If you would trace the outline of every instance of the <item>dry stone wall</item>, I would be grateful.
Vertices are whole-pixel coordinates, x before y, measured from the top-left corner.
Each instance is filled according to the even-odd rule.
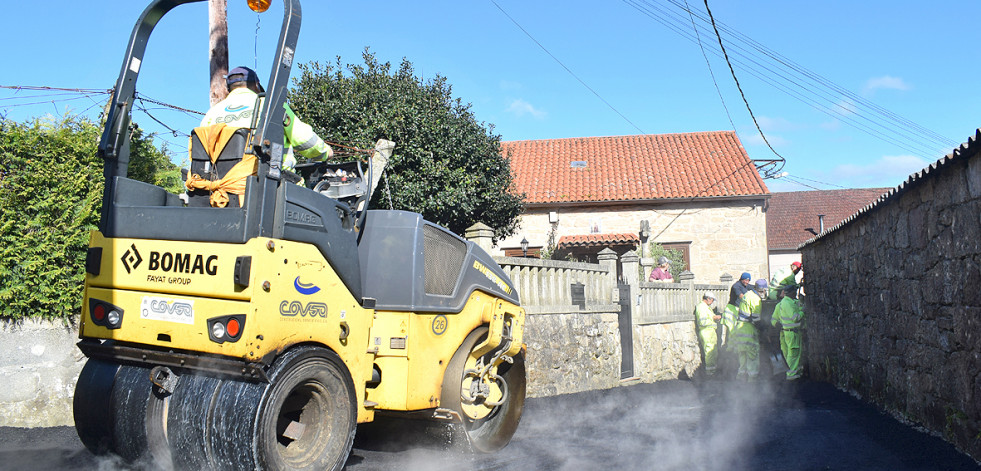
[[[935,431],[975,458],[981,460],[981,160],[976,153],[947,161],[928,173],[912,177],[905,186],[851,222],[803,247],[808,323],[805,345],[807,363],[812,377],[832,382],[871,400],[896,415]]]
[[[528,397],[538,397],[572,393],[597,389],[608,389],[619,385],[621,350],[620,337],[616,312],[588,311],[583,312],[527,314],[525,326],[525,342],[528,346],[527,359]]]

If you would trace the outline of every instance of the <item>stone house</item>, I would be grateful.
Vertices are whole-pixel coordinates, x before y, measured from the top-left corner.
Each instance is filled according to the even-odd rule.
[[[733,131],[669,134],[574,138],[502,142],[502,151],[510,158],[517,191],[526,193],[526,207],[516,234],[498,242],[496,255],[522,256],[521,241],[527,240],[527,256],[536,256],[539,250],[552,247],[559,256],[570,254],[580,261],[596,262],[596,254],[608,246],[619,254],[641,248],[645,257],[647,244],[652,241],[683,252],[688,269],[696,274],[696,282],[717,282],[722,274],[736,274],[746,271],[762,276],[767,270],[765,206],[771,194]],[[652,260],[644,258],[645,273],[650,271]]]
[[[801,254],[798,249],[799,245],[839,223],[862,208],[872,203],[880,196],[887,192],[890,188],[859,188],[849,189],[788,192],[773,192],[768,202],[766,221],[770,276],[779,268],[788,266],[795,261],[801,261]]]

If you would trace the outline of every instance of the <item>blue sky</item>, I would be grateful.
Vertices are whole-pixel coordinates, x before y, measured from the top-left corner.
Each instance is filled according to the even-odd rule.
[[[718,43],[709,26],[695,19],[708,60],[697,43],[683,0],[563,1],[480,0],[411,2],[380,0],[349,2],[308,0],[303,7],[303,25],[295,61],[359,63],[362,49],[369,46],[381,61],[411,60],[418,76],[446,76],[455,96],[472,104],[474,114],[507,140],[735,130],[752,159],[776,158],[760,137],[724,60],[713,52]],[[709,0],[709,4],[734,62],[742,89],[768,142],[785,158],[787,177],[766,181],[772,192],[847,187],[893,186],[968,139],[981,124],[976,17],[981,15],[981,2],[970,0],[940,2],[867,0],[811,2]],[[132,26],[145,4],[133,1],[76,2],[37,0],[30,2],[6,2],[0,33],[6,45],[0,84],[108,90],[113,85]],[[149,44],[137,91],[151,98],[198,111],[207,110],[207,6],[203,3],[180,7],[162,20]],[[260,16],[246,9],[244,0],[229,0],[231,64],[255,65],[264,78],[281,19],[280,4]],[[96,115],[100,97],[60,101],[75,95],[38,97],[43,93],[0,89],[0,112],[15,120],[70,111]],[[168,110],[155,110],[153,115],[183,133],[196,125],[199,118]],[[187,138],[162,134],[180,161]],[[139,112],[134,118],[148,131],[164,129]],[[689,0],[688,5],[697,16],[705,16],[705,3]],[[752,53],[750,39],[763,48]]]

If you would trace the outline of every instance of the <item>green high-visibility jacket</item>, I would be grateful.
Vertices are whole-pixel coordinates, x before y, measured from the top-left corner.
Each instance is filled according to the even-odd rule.
[[[289,150],[283,158],[283,169],[292,171],[295,167],[296,159],[292,153],[295,152],[308,159],[326,158],[332,156],[332,150],[314,131],[311,126],[299,120],[289,106],[284,103],[285,114],[284,121],[284,143]],[[249,127],[252,123],[257,94],[248,88],[238,88],[231,91],[225,99],[212,106],[202,120],[201,126],[205,126],[222,123],[232,127]]]
[[[715,329],[717,325],[713,318],[715,314],[713,310],[708,305],[703,302],[698,302],[695,312],[696,316],[696,321],[699,329],[703,329],[708,328]]]
[[[751,290],[744,294],[740,302],[739,311],[740,320],[747,320],[742,318],[748,318],[748,321],[759,321],[761,313],[762,300],[755,290]]]
[[[776,306],[770,323],[774,326],[779,324],[786,330],[801,329],[804,325],[804,312],[798,300],[785,296]]]
[[[769,299],[777,299],[777,293],[784,287],[794,285],[796,284],[796,276],[791,267],[783,267],[775,272],[771,279],[769,289]]]

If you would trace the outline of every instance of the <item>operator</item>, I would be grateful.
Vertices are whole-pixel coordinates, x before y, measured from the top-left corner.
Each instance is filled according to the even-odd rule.
[[[796,290],[798,285],[796,277],[798,273],[802,270],[802,264],[798,261],[794,261],[790,266],[779,269],[774,273],[771,279],[769,289],[769,299],[774,300],[778,299],[778,293],[787,287],[792,287]]]
[[[717,344],[717,325],[721,317],[714,312],[710,306],[716,299],[713,293],[707,291],[703,294],[702,301],[697,306],[695,310],[696,323],[704,357],[705,371],[710,376],[714,376],[717,369],[718,352],[716,348]]]
[[[754,381],[758,378],[760,368],[759,355],[760,351],[759,332],[756,325],[760,320],[762,298],[767,295],[767,280],[760,279],[755,282],[755,290],[747,291],[740,301],[738,313],[739,317],[733,332],[733,338],[736,345],[739,367],[738,365],[737,379]]]
[[[648,281],[657,281],[674,282],[673,277],[669,271],[670,265],[670,261],[666,256],[661,256],[658,261],[658,266],[652,270]]]
[[[229,91],[227,97],[211,107],[202,120],[200,126],[206,126],[223,123],[231,127],[251,127],[258,94],[264,90],[255,71],[247,67],[241,66],[233,69],[226,75],[226,85]],[[288,150],[283,157],[282,169],[294,172],[296,163],[295,152],[306,158],[323,160],[332,156],[334,151],[313,131],[311,126],[299,120],[289,106],[284,103],[285,114],[284,119],[284,143]]]
[[[793,297],[796,290],[794,286],[788,286],[779,292],[780,301],[775,308],[771,322],[772,326],[781,325],[780,340],[781,350],[787,363],[788,369],[786,373],[786,380],[791,381],[799,379],[802,373],[801,363],[802,335],[801,331],[804,327],[804,313],[800,302]]]

